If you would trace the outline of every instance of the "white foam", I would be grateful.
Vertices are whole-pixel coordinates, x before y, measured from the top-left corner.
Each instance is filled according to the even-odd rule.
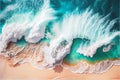
[[[67,54],[69,54],[70,50],[70,49],[72,42],[65,42],[66,43],[64,44],[60,43],[63,42],[64,43],[64,39],[60,36],[61,37],[59,37],[55,39],[50,42],[49,46],[43,48],[43,53],[44,51],[45,60],[44,58],[46,65],[46,67],[52,67],[58,64],[60,64],[60,63]]]
[[[5,18],[6,18],[6,16],[9,12],[14,10],[18,8],[18,4],[13,4],[8,6],[7,6],[4,11],[3,10],[0,14],[0,19]]]
[[[120,65],[120,60],[114,60],[114,61],[111,61],[111,60],[105,60],[105,61],[102,61],[98,63],[95,63],[95,64],[89,64],[90,63],[84,62],[84,61],[81,61],[76,65],[75,66],[67,66],[67,65],[63,65],[64,68],[67,69],[75,73],[102,73],[108,70],[109,69],[114,65],[115,66],[115,65]],[[76,67],[75,67],[76,66]]]
[[[92,10],[86,10],[85,12],[77,14],[79,13],[76,12],[76,14],[71,13],[64,16],[62,21],[55,22],[52,27],[53,27],[52,31],[50,31],[54,33],[54,35],[52,35],[49,33],[47,33],[47,38],[48,36],[51,40],[48,46],[46,46],[40,50],[43,50],[44,54],[44,58],[42,66],[52,68],[56,65],[60,63],[67,54],[69,54],[70,48],[72,44],[73,39],[78,38],[85,39],[89,40],[89,44],[81,44],[78,50],[77,51],[81,54],[92,57],[96,52],[97,49],[103,45],[106,44],[110,43],[110,42],[115,36],[120,35],[120,31],[112,32],[110,32],[110,30],[113,26],[115,24],[116,20],[112,20],[112,21],[107,20],[107,16],[103,17],[98,14],[97,13],[93,15]],[[0,52],[5,50],[9,42],[16,42],[24,36],[26,41],[30,43],[36,43],[45,37],[45,31],[46,27],[49,22],[50,21],[56,19],[56,18],[54,15],[55,11],[51,8],[50,9],[49,1],[50,0],[46,1],[45,1],[44,5],[39,9],[38,13],[35,14],[35,17],[32,13],[32,12],[21,14],[14,14],[5,24],[2,30],[2,34],[0,36]],[[104,62],[102,62],[91,66],[83,62],[78,66],[80,67],[71,70],[77,73],[90,72],[100,72],[105,70],[109,68],[113,65],[114,62],[112,63],[108,61]],[[10,10],[10,9],[6,10],[5,9],[5,13]],[[63,44],[61,43],[65,41],[66,41],[65,44]],[[111,49],[110,48],[106,50],[103,51],[107,51]],[[119,62],[115,62],[116,64],[120,64]],[[13,9],[11,10],[14,10],[13,5],[12,7]]]
[[[31,43],[36,43],[37,42],[44,37],[45,31],[45,29],[49,21],[55,19],[54,15],[53,17],[55,11],[51,8],[49,6],[49,2],[46,2],[43,6],[40,12],[38,12],[36,16],[35,15],[34,19],[30,24],[30,25],[32,28],[27,36],[25,36],[26,41],[30,42]]]
[[[20,39],[24,36],[25,36],[25,40],[30,43],[36,43],[44,37],[45,30],[46,26],[50,20],[52,20],[56,18],[52,15],[54,15],[54,10],[49,7],[49,0],[47,0],[42,7],[41,9],[40,7],[40,10],[34,17],[30,11],[30,13],[18,14],[13,15],[5,24],[2,30],[0,45],[0,52],[4,50],[5,50],[5,49],[7,46],[9,42],[15,42]]]
[[[111,42],[112,39],[116,36],[120,35],[120,31],[118,31],[110,32],[110,30],[116,22],[116,19],[111,21],[110,21],[106,18],[110,15],[108,15],[104,17],[103,17],[98,14],[97,13],[93,15],[92,13],[92,9],[90,12],[90,10],[86,10],[86,11],[80,14],[66,14],[64,17],[62,22],[55,23],[53,28],[53,32],[54,32],[56,36],[58,36],[62,35],[64,39],[69,40],[67,41],[71,41],[76,38],[86,39],[89,40],[89,43],[86,44],[86,43],[81,44],[78,50],[76,51],[83,55],[92,57],[96,52],[97,49],[103,45],[105,45]]]

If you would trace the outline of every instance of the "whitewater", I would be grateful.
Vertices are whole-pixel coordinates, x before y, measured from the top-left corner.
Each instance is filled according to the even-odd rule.
[[[83,10],[79,10],[77,6],[74,10],[66,12],[63,11],[64,14],[60,17],[58,15],[61,11],[56,9],[51,6],[51,1],[47,0],[40,0],[39,2],[32,0],[28,3],[30,4],[24,4],[28,2],[24,0],[18,1],[20,0],[14,0],[16,1],[12,4],[8,5],[5,9],[0,11],[0,20],[5,19],[5,23],[1,26],[2,30],[0,34],[0,55],[6,55],[6,51],[7,53],[10,52],[6,50],[10,42],[17,44],[16,43],[23,38],[25,39],[25,43],[23,44],[33,44],[37,45],[38,44],[42,44],[41,40],[45,39],[43,38],[49,39],[49,40],[46,45],[41,48],[40,49],[37,53],[41,55],[41,52],[43,52],[44,58],[43,63],[38,65],[37,67],[41,69],[46,68],[52,68],[56,66],[56,65],[60,65],[77,73],[90,72],[90,73],[95,72],[103,72],[109,68],[113,65],[119,65],[120,63],[119,58],[120,60],[120,30],[116,30],[116,29],[112,30],[115,24],[120,22],[119,17],[111,20],[109,19],[110,13],[104,16],[97,12],[95,14],[94,11],[91,7],[87,7],[87,8]],[[118,54],[117,59],[116,61],[112,61],[108,60],[106,61],[102,61],[93,65],[88,64],[87,62],[81,61],[79,60],[78,64],[75,66],[79,67],[78,66],[80,67],[76,69],[71,68],[68,66],[66,67],[66,64],[62,65],[62,63],[66,56],[72,51],[71,47],[73,46],[74,42],[72,42],[76,39],[81,39],[81,43],[78,43],[79,45],[75,51],[77,53],[86,57],[93,58],[99,48],[106,46],[102,50],[103,53],[100,54],[104,54],[112,50],[112,46],[114,46],[117,44],[117,48],[114,54]],[[35,4],[34,9],[30,8],[30,7],[34,1]],[[114,39],[117,39],[117,43],[113,43]],[[32,62],[28,60],[27,62]],[[87,67],[82,67],[83,65]],[[25,50],[26,46],[24,46]],[[22,52],[22,48],[20,52]],[[101,64],[105,64],[104,66]]]

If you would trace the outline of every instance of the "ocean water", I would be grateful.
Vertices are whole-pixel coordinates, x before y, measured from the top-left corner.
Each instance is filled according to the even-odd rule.
[[[28,44],[27,43],[24,38],[24,36],[22,39],[18,40],[19,41],[15,44],[20,47],[24,47]]]
[[[92,57],[87,57],[82,54],[80,54],[77,52],[76,52],[79,47],[80,44],[86,40],[83,40],[79,38],[73,40],[73,45],[72,43],[70,54],[68,54],[64,60],[66,62],[71,64],[75,64],[79,63],[80,60],[84,60],[89,62],[92,63],[99,62],[103,60],[109,59],[113,60],[116,59],[120,59],[120,52],[119,54],[120,46],[118,45],[119,41],[119,37],[118,36],[114,38],[113,41],[112,40],[110,44],[115,44],[110,48],[112,49],[107,52],[103,52],[104,47],[108,46],[106,45],[101,46],[103,47],[98,48],[96,54],[91,58]]]
[[[0,24],[0,33],[2,33],[2,26],[4,25]]]
[[[68,43],[72,41],[72,45],[70,47],[70,51],[68,55],[64,57],[64,61],[71,64],[75,64],[82,60],[87,60],[87,61],[92,63],[97,62],[99,62],[103,60],[110,59],[114,60],[115,59],[120,59],[120,28],[119,23],[120,25],[119,11],[120,7],[119,5],[120,1],[118,0],[0,0],[0,33],[2,36],[1,41],[2,39],[0,46],[2,46],[1,49],[7,47],[1,45],[6,45],[10,42],[16,42],[17,47],[18,46],[26,46],[27,43],[37,43],[46,42],[51,45],[54,45],[60,42],[66,40]],[[104,51],[104,49],[109,48],[110,46],[110,50]],[[53,41],[55,40],[56,42]]]

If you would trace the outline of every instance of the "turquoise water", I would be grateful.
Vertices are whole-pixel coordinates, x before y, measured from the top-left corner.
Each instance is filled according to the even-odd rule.
[[[0,24],[0,35],[2,32],[2,24]]]
[[[56,15],[58,18],[55,22],[59,21],[64,15],[65,14],[69,13],[73,11],[77,8],[78,12],[78,13],[83,11],[87,9],[88,7],[92,9],[94,13],[98,13],[102,16],[105,16],[109,14],[109,16],[108,18],[110,21],[114,19],[119,17],[119,0],[50,0],[51,6],[52,8],[56,10]],[[76,52],[80,45],[81,44],[86,42],[89,43],[89,40],[83,39],[78,38],[73,40],[73,45],[72,43],[70,54],[67,55],[64,60],[68,63],[74,64],[80,61],[81,60],[86,60],[90,62],[95,62],[108,59],[120,59],[120,37],[118,37],[120,36],[116,37],[111,41],[111,45],[112,43],[114,44],[110,50],[111,51],[106,52],[102,52],[103,48],[104,47],[108,45],[103,45],[102,47],[98,48],[96,54],[91,58],[92,57],[87,57],[83,55]],[[42,0],[37,1],[33,0],[18,0],[10,1],[0,0],[0,15],[6,8],[6,7],[12,4],[16,3],[20,5],[20,7],[15,9],[16,10],[11,10],[5,13],[3,18],[0,17],[0,34],[2,33],[2,29],[5,21],[10,19],[12,15],[13,17],[15,13],[24,14],[31,12],[35,15],[39,11],[39,7],[42,5],[41,2]],[[23,36],[23,38],[19,40],[16,44],[18,46],[22,47],[27,45],[27,43]],[[49,32],[53,35],[55,34],[51,31],[52,29],[52,22],[47,26],[45,34],[48,32]],[[111,30],[111,31],[118,30],[118,31],[120,30],[119,23],[116,23]],[[38,42],[38,43],[45,42],[49,43],[50,41],[50,39],[45,37],[43,39]],[[18,20],[18,18],[15,19]],[[54,25],[54,22],[53,23]]]
[[[110,42],[114,44],[111,48],[110,51],[106,52],[101,51],[104,49],[102,48],[106,46],[105,45],[97,49],[97,51],[95,55],[91,58],[92,57],[87,57],[81,54],[80,54],[77,52],[76,51],[79,47],[79,45],[83,42],[84,42],[86,41],[81,39],[77,38],[79,39],[74,39],[73,42],[71,49],[70,55],[69,53],[64,60],[66,60],[64,61],[68,63],[75,64],[77,63],[81,60],[87,60],[89,62],[93,62],[91,63],[102,61],[100,60],[113,59],[120,59],[120,46],[119,37],[118,36],[114,38],[113,41]]]
[[[0,23],[0,35],[2,33],[2,29],[4,25],[1,21]]]
[[[23,38],[17,41],[16,45],[20,47],[24,47],[28,44],[27,43],[24,38],[23,36]]]

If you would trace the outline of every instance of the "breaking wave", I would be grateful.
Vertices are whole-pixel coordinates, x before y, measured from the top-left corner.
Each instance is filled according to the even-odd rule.
[[[53,7],[56,7],[52,4],[52,1],[46,0],[35,1],[33,0],[28,1],[30,0],[23,1],[25,0],[19,0],[4,2],[4,0],[0,2],[3,3],[8,3],[10,4],[6,7],[0,10],[0,26],[2,30],[0,36],[0,51],[2,55],[4,55],[9,44],[11,42],[18,43],[22,38],[26,39],[24,44],[42,44],[41,40],[46,39],[44,38],[49,39],[49,40],[47,44],[49,44],[39,49],[41,50],[36,53],[40,53],[42,50],[44,54],[44,58],[43,62],[45,67],[53,67],[56,65],[60,64],[66,56],[68,54],[72,51],[71,47],[73,46],[73,41],[78,38],[82,40],[77,49],[76,50],[77,53],[82,54],[87,57],[91,57],[92,58],[97,52],[98,48],[100,48],[104,45],[108,45],[103,50],[103,52],[109,52],[114,44],[112,44],[112,42],[117,36],[119,41],[118,42],[118,46],[120,42],[120,30],[118,29],[113,29],[115,25],[115,24],[119,23],[119,18],[112,19],[112,20],[109,18],[112,13],[108,13],[106,16],[102,15],[98,12],[95,13],[93,8],[92,10],[90,5],[86,8],[82,9],[81,10],[77,7],[73,9],[71,8],[66,11],[66,6],[64,11],[64,8],[61,3],[62,8],[59,10],[55,8]],[[115,53],[120,55],[119,51]],[[72,9],[71,10],[71,11],[68,10]],[[120,58],[120,56],[117,57]]]

